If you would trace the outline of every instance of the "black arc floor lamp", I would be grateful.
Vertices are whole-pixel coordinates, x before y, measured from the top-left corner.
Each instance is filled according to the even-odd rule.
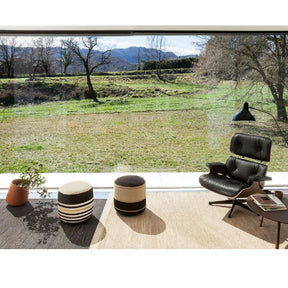
[[[288,145],[288,140],[286,136],[280,127],[277,120],[275,118],[272,114],[268,112],[257,108],[251,107],[249,107],[249,105],[246,101],[243,106],[242,110],[233,117],[232,121],[256,121],[255,117],[250,113],[249,109],[261,112],[267,114],[272,117],[276,124],[276,125],[280,132],[283,138],[287,145]]]

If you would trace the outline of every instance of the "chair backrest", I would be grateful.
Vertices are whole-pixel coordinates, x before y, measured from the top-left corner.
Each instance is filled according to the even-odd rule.
[[[227,159],[226,164],[228,175],[233,178],[245,183],[250,184],[249,176],[257,176],[261,177],[266,175],[267,170],[268,166],[258,162],[259,161],[264,161],[269,162],[270,160],[272,142],[271,138],[259,136],[239,133],[235,133],[232,137],[230,145],[230,151],[236,155],[249,158],[259,160],[257,161],[253,161],[232,156]]]
[[[232,137],[230,145],[230,151],[235,154],[240,156],[247,157],[261,161],[264,161],[269,162],[270,160],[272,141],[270,138],[260,136],[244,134],[240,133],[235,133]]]

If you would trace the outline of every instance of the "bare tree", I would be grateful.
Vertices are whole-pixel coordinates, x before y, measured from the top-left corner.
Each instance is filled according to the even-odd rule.
[[[277,108],[277,119],[281,121],[287,122],[287,115],[284,97],[284,89],[288,89],[288,37],[286,34],[274,35],[245,35],[217,35],[212,37],[207,43],[206,49],[199,62],[205,72],[205,67],[211,67],[207,72],[214,73],[215,77],[222,78],[229,77],[234,80],[240,81],[249,72],[249,79],[262,80],[269,89]]]
[[[137,64],[136,68],[137,70],[141,70],[142,56],[141,50],[142,49],[138,48],[137,53]]]
[[[3,66],[4,66],[7,73],[8,78],[13,78],[14,76],[14,68],[17,51],[19,51],[20,45],[18,45],[15,37],[12,38],[8,37],[2,37],[0,40],[0,53],[2,60]]]
[[[23,63],[26,69],[28,70],[25,72],[29,74],[29,79],[32,80],[36,77],[35,76],[36,72],[40,65],[40,61],[38,56],[39,56],[37,52],[35,47],[25,47],[23,51],[22,60],[23,58]]]
[[[99,102],[97,98],[96,92],[94,91],[93,86],[91,82],[91,75],[95,69],[103,65],[110,63],[111,50],[102,51],[97,54],[94,49],[98,46],[98,38],[89,36],[82,39],[80,43],[73,39],[64,40],[63,42],[67,48],[71,50],[81,61],[85,69],[86,76],[87,80],[88,90],[88,98],[92,98],[95,102]],[[83,48],[85,49],[81,49],[81,45]]]
[[[47,76],[51,75],[53,71],[53,63],[54,59],[53,50],[54,38],[52,37],[39,37],[39,38],[33,41],[35,46],[37,50],[39,65],[44,71],[46,75]]]
[[[0,78],[3,78],[3,74],[5,73],[5,68],[4,63],[1,59],[0,61]]]
[[[162,76],[162,71],[161,71],[163,63],[166,59],[165,60],[165,55],[164,51],[166,43],[165,42],[165,36],[153,35],[148,37],[149,47],[150,45],[149,54],[147,57],[148,59],[155,60],[156,64],[156,69],[157,75],[160,80],[164,80],[164,78]]]
[[[60,56],[59,60],[61,67],[62,72],[63,74],[67,74],[67,69],[73,62],[73,52],[65,46],[65,43],[62,39],[61,44],[62,44],[60,50]]]

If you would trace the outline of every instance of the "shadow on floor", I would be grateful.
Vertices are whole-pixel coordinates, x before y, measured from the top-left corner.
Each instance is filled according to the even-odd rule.
[[[232,218],[228,218],[228,212],[223,219],[223,221],[237,228],[258,238],[270,243],[275,244],[276,239],[277,223],[268,219],[264,219],[262,228],[259,225],[260,217],[252,212],[248,211],[238,207],[233,211]],[[281,224],[280,242],[279,240],[280,245],[286,241],[288,237],[288,224]],[[285,248],[288,249],[288,243]]]
[[[34,207],[32,206],[30,202],[28,202],[24,205],[20,206],[13,206],[7,205],[6,208],[14,217],[21,217],[25,216],[33,211]]]
[[[150,235],[155,235],[160,234],[165,231],[166,227],[166,223],[159,217],[149,209],[146,208],[141,214],[134,216],[124,216],[117,212],[117,214],[121,220],[125,223],[134,231],[138,233]]]
[[[72,243],[78,246],[87,247],[87,249],[90,245],[95,232],[98,225],[100,225],[101,231],[106,231],[105,228],[101,222],[93,215],[92,215],[90,219],[82,223],[72,224],[61,222],[60,223],[61,227],[62,227],[64,232],[67,237],[71,242]],[[100,241],[103,240],[106,234],[107,233],[102,233],[100,238],[96,241]]]

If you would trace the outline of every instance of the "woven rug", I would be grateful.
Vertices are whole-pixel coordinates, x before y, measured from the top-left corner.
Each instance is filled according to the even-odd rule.
[[[147,208],[142,214],[135,216],[123,216],[115,212],[113,204],[113,193],[109,196],[100,220],[102,225],[98,225],[90,246],[93,249],[108,249],[115,248],[120,249],[124,248],[131,249],[202,249],[274,249],[275,245],[276,229],[276,223],[266,219],[264,220],[263,227],[259,227],[259,217],[256,215],[240,207],[236,207],[233,213],[232,218],[228,218],[229,206],[209,206],[207,202],[224,198],[212,192],[152,192],[147,194]],[[282,225],[280,240],[280,248],[288,248],[288,225]]]
[[[18,207],[14,207],[7,204],[5,200],[0,200],[0,249],[78,249],[89,248],[93,236],[97,227],[102,225],[99,220],[105,204],[106,200],[98,199],[94,200],[94,210],[93,214],[89,220],[85,222],[77,224],[69,224],[59,221],[57,207],[57,200],[52,200],[48,199],[42,200],[31,199],[27,204]]]

